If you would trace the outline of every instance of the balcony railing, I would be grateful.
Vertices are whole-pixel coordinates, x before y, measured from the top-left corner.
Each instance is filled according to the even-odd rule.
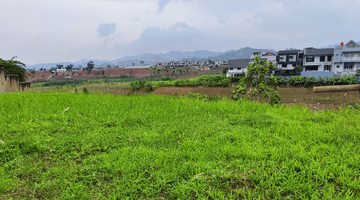
[[[360,58],[342,58],[342,61],[356,61],[360,62]]]
[[[360,52],[360,48],[351,48],[343,47],[342,51],[345,52]]]

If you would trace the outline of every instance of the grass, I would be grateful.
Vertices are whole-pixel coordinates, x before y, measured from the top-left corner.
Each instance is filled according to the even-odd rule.
[[[0,199],[31,199],[35,198],[70,199],[242,199],[360,199],[359,175],[360,167],[359,130],[360,130],[358,110],[342,109],[335,113],[330,111],[312,112],[301,106],[290,108],[283,106],[274,107],[264,104],[246,102],[235,103],[226,99],[214,102],[208,102],[182,97],[170,97],[151,95],[116,96],[112,95],[79,95],[68,93],[53,93],[30,92],[0,94],[0,137],[6,144],[0,144]]]

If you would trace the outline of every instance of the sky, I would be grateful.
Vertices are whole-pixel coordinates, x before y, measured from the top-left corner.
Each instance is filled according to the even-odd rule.
[[[0,25],[0,58],[8,60],[15,56],[20,61],[30,65],[41,63],[68,62],[76,62],[83,58],[103,60],[113,60],[129,55],[137,55],[147,53],[165,53],[171,51],[185,51],[206,50],[219,52],[246,47],[282,50],[289,48],[321,47],[351,40],[360,41],[360,0],[241,0],[30,0],[1,0]]]

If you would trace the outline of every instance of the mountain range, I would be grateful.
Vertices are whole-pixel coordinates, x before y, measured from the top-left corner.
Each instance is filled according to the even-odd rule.
[[[249,47],[245,47],[238,50],[231,50],[223,52],[217,52],[205,50],[197,50],[193,52],[188,51],[184,52],[180,51],[172,51],[165,53],[156,53],[158,54],[149,53],[132,56],[126,56],[118,59],[112,60],[104,60],[90,59],[84,58],[76,62],[70,62],[48,63],[43,63],[32,65],[27,65],[28,69],[36,68],[34,69],[45,68],[56,67],[57,64],[65,66],[71,64],[72,64],[77,68],[80,64],[82,67],[86,67],[89,61],[94,61],[95,66],[100,67],[104,67],[108,65],[115,66],[115,65],[126,66],[132,66],[133,63],[138,66],[141,65],[140,61],[144,61],[144,64],[151,65],[158,63],[156,62],[179,61],[183,61],[187,60],[190,61],[211,59],[212,60],[218,60],[241,59],[251,58],[250,57],[254,51],[270,52],[277,55],[277,51],[270,49],[257,49]],[[319,47],[322,48],[333,48],[340,44],[332,44],[325,47]],[[360,42],[357,43],[360,44]]]

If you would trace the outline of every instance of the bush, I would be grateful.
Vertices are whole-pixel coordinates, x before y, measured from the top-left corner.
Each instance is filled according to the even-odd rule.
[[[82,90],[83,94],[88,95],[91,93],[89,91],[85,86]]]
[[[141,80],[137,81],[130,83],[130,87],[131,86],[133,91],[138,91],[136,90],[144,89],[146,91],[153,91],[153,87],[152,83],[145,80]]]
[[[192,99],[199,100],[200,100],[208,102],[213,101],[217,101],[222,100],[222,96],[212,96],[204,95],[200,93],[193,93],[189,92],[188,96],[185,97]]]

